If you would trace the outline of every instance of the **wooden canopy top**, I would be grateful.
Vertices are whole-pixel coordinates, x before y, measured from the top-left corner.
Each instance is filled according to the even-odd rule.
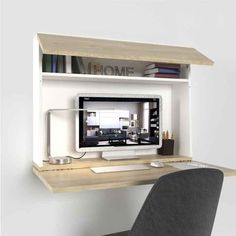
[[[214,62],[202,54],[194,48],[171,46],[154,44],[135,42],[119,41],[103,39],[90,38],[70,36],[66,36],[50,34],[38,33],[37,35],[41,49],[44,54],[65,55],[88,57],[111,59],[140,61],[183,64],[213,65]]]

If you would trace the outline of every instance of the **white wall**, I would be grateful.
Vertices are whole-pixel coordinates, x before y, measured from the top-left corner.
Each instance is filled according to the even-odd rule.
[[[235,1],[200,0],[196,1],[181,0],[177,1],[165,0],[125,0],[75,1],[71,0],[63,1],[50,0],[26,1],[3,0],[3,29],[3,40],[4,46],[1,54],[4,72],[3,76],[2,146],[2,204],[3,236],[23,235],[68,236],[88,236],[99,235],[129,228],[149,190],[151,186],[141,186],[111,190],[76,193],[50,194],[31,171],[32,148],[32,39],[36,32],[49,32],[140,41],[154,42],[195,47],[216,61],[214,67],[203,67],[197,66],[193,75],[195,79],[192,84],[193,126],[193,152],[195,159],[201,160],[226,166],[236,168],[235,148],[236,118],[235,104],[236,72],[235,68],[236,54],[236,36],[234,28],[236,24]],[[236,177],[226,179],[212,236],[236,235],[235,222],[236,215],[235,192]]]

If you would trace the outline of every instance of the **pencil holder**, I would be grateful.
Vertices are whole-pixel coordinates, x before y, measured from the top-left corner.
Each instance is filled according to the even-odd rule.
[[[162,142],[162,146],[159,150],[158,148],[158,154],[163,155],[173,155],[174,153],[174,139],[163,139]]]

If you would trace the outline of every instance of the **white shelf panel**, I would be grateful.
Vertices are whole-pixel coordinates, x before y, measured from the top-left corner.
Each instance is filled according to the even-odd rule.
[[[80,74],[76,74],[56,73],[49,73],[43,72],[42,75],[43,80],[69,81],[73,81],[94,82],[117,82],[132,83],[136,82],[134,83],[164,84],[171,84],[188,83],[189,80],[187,79],[180,78],[176,79],[170,78],[162,78],[142,77],[136,77],[120,76],[100,75]]]

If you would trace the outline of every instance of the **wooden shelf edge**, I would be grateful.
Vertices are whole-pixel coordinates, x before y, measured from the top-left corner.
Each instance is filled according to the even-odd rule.
[[[231,170],[226,173],[224,173],[224,176],[227,177],[231,177],[236,176],[236,170]]]
[[[112,183],[112,187],[110,183],[103,184],[105,183],[100,184],[96,184],[83,186],[72,186],[64,188],[56,187],[52,187],[46,180],[46,179],[41,176],[39,171],[34,168],[33,169],[34,174],[40,179],[40,180],[51,193],[55,193],[72,192],[79,192],[86,191],[99,190],[114,189],[121,188],[125,188],[133,186],[144,185],[153,184],[157,181],[153,179],[146,180],[132,181],[122,182]]]
[[[46,187],[49,191],[53,193],[54,191],[45,179],[38,173],[40,173],[33,165],[32,171],[33,169],[33,172],[40,180]]]

